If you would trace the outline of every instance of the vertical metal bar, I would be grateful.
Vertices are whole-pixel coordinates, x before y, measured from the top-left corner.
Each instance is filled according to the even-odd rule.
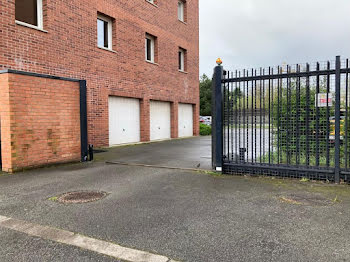
[[[311,77],[307,76],[306,81],[306,165],[309,166],[310,164],[310,141],[309,143],[310,137],[310,95],[310,78]],[[306,66],[306,72],[309,72],[310,70],[310,66],[308,63]]]
[[[280,164],[280,123],[281,125],[280,116],[280,94],[281,90],[279,89],[281,88],[280,81],[282,80],[278,79],[278,86],[277,84],[278,91],[278,95],[277,112],[277,146],[277,164]],[[281,69],[279,65],[278,68],[278,74],[281,74]]]
[[[340,113],[341,93],[340,95],[341,89],[341,63],[340,56],[336,56],[336,65],[335,86],[335,154],[334,158],[335,164],[335,183],[340,183],[340,121],[341,121],[340,117],[341,117]]]
[[[240,160],[241,160],[241,115],[242,115],[241,108],[241,99],[242,95],[241,88],[241,84],[239,81],[238,86],[238,94],[237,92],[238,100],[238,133],[239,135],[238,140]],[[239,71],[239,77],[241,76]],[[237,74],[236,72],[236,76],[237,78]],[[241,162],[243,161],[239,161]]]
[[[263,80],[263,106],[262,104],[263,110],[263,123],[262,127],[263,135],[263,154],[262,154],[264,158],[263,161],[264,163],[265,161],[265,114],[266,116],[265,107],[265,80]],[[265,69],[263,69],[263,74],[265,77]]]
[[[222,171],[223,161],[223,96],[222,89],[223,67],[218,65],[214,70],[213,89],[213,106],[212,110],[213,114],[212,123],[213,130],[212,141],[212,164],[214,169],[218,171]]]
[[[290,122],[290,109],[291,111],[290,105],[291,101],[290,94],[290,79],[288,75],[287,80],[287,105],[286,126],[287,131],[286,134],[286,141],[287,159],[287,164],[290,165],[290,138],[289,140],[290,134],[290,127],[291,129]],[[291,74],[290,73],[290,67],[291,66],[287,65],[287,75]]]
[[[235,143],[235,152],[236,162],[238,159],[239,150],[238,139],[237,133],[238,123],[237,104],[237,83],[235,83],[235,86],[231,93],[232,99],[234,99],[233,104],[234,102],[234,107],[235,115],[234,113],[235,119],[235,139],[234,137]],[[237,75],[237,70],[236,73]],[[233,110],[233,105],[232,108]]]
[[[271,86],[271,95],[272,93],[271,101],[272,109],[271,107],[272,113],[271,124],[272,128],[271,145],[270,143],[271,149],[272,157],[271,159],[271,163],[269,164],[273,164],[274,162],[274,136],[275,132],[274,125],[274,94],[275,96],[274,87],[274,79],[272,78],[274,74],[274,68],[271,68],[271,79],[272,77]],[[271,131],[270,132],[271,134]]]
[[[254,102],[254,81],[252,81],[252,90],[251,109],[251,151],[252,163],[254,163],[254,142],[253,144],[254,138],[254,128],[253,130],[254,124],[254,108],[253,110]],[[252,77],[254,74],[254,69],[252,69]]]
[[[318,166],[320,165],[319,144],[319,123],[319,103],[318,98],[320,91],[320,76],[319,73],[316,77],[316,166]],[[316,71],[320,72],[320,65],[318,62],[316,66]]]
[[[227,91],[229,84],[230,83],[223,83],[222,86],[223,91],[222,92],[223,99],[222,104],[223,102],[222,109],[223,107],[222,122],[222,126],[223,126],[222,130],[223,136],[222,134],[223,140],[223,161],[226,160],[225,157],[228,157],[229,154],[227,149],[226,146],[226,120],[227,122],[226,117],[228,108],[226,104],[227,95]],[[224,74],[223,78],[230,78],[226,76],[227,75],[225,74],[230,72],[224,72]]]
[[[326,96],[327,100],[326,119],[326,137],[327,141],[326,146],[326,166],[329,167],[330,165],[330,147],[329,143],[330,129],[330,123],[329,119],[330,115],[330,112],[328,104],[329,99],[330,87],[330,76],[331,75],[327,74],[327,83],[326,81],[327,88],[327,94]],[[327,70],[330,70],[330,63],[328,60],[327,65]]]
[[[268,108],[269,114],[268,119],[269,117],[268,121],[269,129],[268,127],[269,132],[268,137],[268,142],[269,146],[268,148],[269,160],[268,160],[270,165],[271,163],[271,67],[269,67],[269,73],[268,87],[269,91],[268,98]],[[273,148],[273,145],[272,146]]]
[[[246,98],[247,94],[246,89],[245,82],[242,83],[243,87],[243,96],[242,94],[243,100],[243,147],[245,147],[246,143],[246,131],[245,133],[246,129],[245,130],[246,122]],[[245,76],[245,68],[242,73],[243,73],[243,76]]]
[[[81,144],[81,161],[83,162],[87,161],[88,151],[88,141],[87,112],[87,91],[86,80],[81,80],[79,81],[80,99],[80,124]]]
[[[232,133],[231,127],[234,120],[234,117],[233,112],[234,114],[233,104],[232,99],[233,101],[232,92],[234,85],[235,84],[231,83],[230,84],[227,95],[228,95],[228,113],[227,132],[228,140],[229,140],[227,144],[230,146],[231,139],[230,137],[230,133]],[[233,154],[236,150],[236,148],[230,148],[230,157],[231,161],[234,161],[233,156],[235,154]],[[231,78],[233,78],[233,72],[231,72]]]
[[[348,73],[346,73],[346,103],[345,128],[344,132],[345,140],[345,146],[344,153],[345,161],[344,165],[346,170],[348,167],[348,134],[348,124],[349,118],[348,120],[349,114],[348,116],[349,98],[349,89],[348,91],[349,85],[348,87],[349,83]],[[346,69],[350,68],[349,67],[349,59],[347,59],[346,62]]]
[[[231,91],[233,88],[233,83],[229,83],[227,91],[227,105],[226,103],[227,109],[227,121],[226,125],[227,133],[227,146],[230,150],[229,149],[228,154],[229,158],[232,162],[233,159],[232,154],[233,156],[234,149],[232,148],[230,149],[230,129],[231,125],[233,121],[233,115],[232,100]],[[229,75],[228,73],[228,78],[233,77],[233,73],[231,71]]]
[[[247,91],[246,96],[246,118],[247,116],[246,123],[246,139],[247,137],[246,145],[247,157],[247,161],[248,163],[249,155],[249,81],[246,81],[246,87]],[[248,78],[249,74],[249,72],[247,69],[246,71],[246,75]]]
[[[296,165],[299,165],[300,163],[300,102],[301,94],[300,96],[301,85],[301,81],[300,77],[297,78],[296,97],[296,120]],[[300,73],[300,65],[297,64],[297,73]]]
[[[232,131],[231,127],[232,126],[234,125],[231,123],[230,122],[230,126],[229,129],[231,130],[230,134],[231,132],[231,141],[232,149],[234,143],[237,144]],[[232,84],[232,89],[230,95],[232,99],[231,100],[233,99],[233,93],[232,91],[234,87],[233,86]],[[233,104],[232,102],[230,108],[231,106],[232,110],[231,117],[233,117]],[[238,77],[237,70],[235,70],[235,78],[237,78]],[[235,148],[235,152],[237,153],[237,145]],[[237,88],[237,81],[235,84],[235,88]],[[238,159],[233,160],[235,161]],[[233,76],[233,73],[232,74]]]
[[[227,140],[225,140],[227,144],[227,158],[232,161],[231,157],[233,150],[232,148],[230,152],[230,136],[229,132],[230,130],[231,114],[232,108],[231,110],[230,91],[230,86],[232,86],[232,83],[228,82],[227,87],[225,90],[226,97],[225,110],[226,108],[224,116],[226,121],[225,120],[226,126],[225,124],[225,129],[227,129],[227,134],[225,138]],[[227,77],[228,78],[230,78],[230,72],[228,72]],[[225,131],[226,133],[226,130]]]
[[[259,154],[260,164],[262,161],[262,131],[261,127],[262,129],[262,80],[260,80],[259,85],[260,93],[259,91],[260,98],[259,115],[260,113],[259,119],[260,124],[259,133],[260,139],[259,143],[260,147],[259,150]],[[260,76],[262,76],[262,68],[260,68]]]
[[[257,90],[257,80],[254,81],[255,95],[254,112],[254,133],[255,131],[254,140],[254,151],[255,149],[254,157],[254,161],[257,162],[257,118],[256,114],[257,108],[257,96],[256,98]],[[257,70],[255,70],[255,76],[257,76]]]

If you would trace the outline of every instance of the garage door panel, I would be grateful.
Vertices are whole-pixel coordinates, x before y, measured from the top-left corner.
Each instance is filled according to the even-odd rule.
[[[130,143],[139,142],[140,140],[140,103],[138,99],[120,97],[116,97],[110,96],[109,99],[109,143],[111,146],[114,145]]]
[[[150,101],[150,139],[153,140],[170,139],[171,137],[171,107],[169,102],[154,101]]]
[[[178,136],[181,137],[188,137],[193,136],[193,105],[191,104],[182,104],[180,103],[178,107]]]

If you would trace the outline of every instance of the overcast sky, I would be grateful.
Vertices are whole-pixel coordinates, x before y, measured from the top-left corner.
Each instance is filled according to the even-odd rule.
[[[273,66],[285,63],[293,64],[307,62],[325,61],[329,59],[334,60],[335,55],[340,55],[344,58],[350,58],[350,0],[200,0],[200,73],[211,76],[216,58],[221,56],[225,69],[230,70],[257,67]]]

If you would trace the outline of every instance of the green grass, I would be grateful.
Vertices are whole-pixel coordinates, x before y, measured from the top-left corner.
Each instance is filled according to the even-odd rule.
[[[270,154],[271,162],[276,163],[284,164],[297,165],[307,165],[309,160],[309,165],[312,166],[316,166],[316,155],[310,153],[308,158],[307,159],[307,155],[303,153],[298,154],[290,154],[290,162],[288,163],[287,153],[285,152],[280,152],[279,159],[278,156],[278,152],[274,151],[274,152]],[[322,167],[327,167],[327,159],[325,154],[320,154],[319,159],[319,166]],[[329,157],[329,165],[330,167],[334,167],[334,150],[330,150]],[[268,153],[264,155],[266,156],[262,156],[262,162],[264,163],[268,163],[269,161],[269,155]],[[343,168],[344,167],[344,163],[342,163]],[[260,158],[257,159],[260,160]]]
[[[307,165],[308,161],[310,166],[317,166],[317,160],[315,152],[310,152],[308,160],[307,155],[303,152],[297,155],[294,151],[290,155],[290,165]],[[320,150],[319,161],[319,167],[327,167],[327,159],[326,150]],[[335,149],[331,147],[329,150],[329,167],[334,167],[335,163],[334,161]],[[279,163],[284,164],[288,164],[287,157],[287,153],[284,151],[280,151]],[[346,168],[345,161],[346,157],[342,146],[340,154],[340,164],[341,168]],[[278,154],[275,148],[273,154],[271,152],[270,158],[272,163],[278,163]],[[267,152],[262,158],[262,163],[269,163],[269,155]],[[348,169],[350,164],[350,159],[348,159]],[[258,157],[258,162],[260,159]]]
[[[58,197],[56,196],[52,197],[51,197],[47,200],[51,201],[55,201],[54,202],[58,200]]]

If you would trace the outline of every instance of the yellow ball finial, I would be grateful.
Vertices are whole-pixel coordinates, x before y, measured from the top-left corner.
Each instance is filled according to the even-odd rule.
[[[219,57],[216,61],[217,65],[219,65],[219,67],[222,63],[222,59],[220,58]]]

